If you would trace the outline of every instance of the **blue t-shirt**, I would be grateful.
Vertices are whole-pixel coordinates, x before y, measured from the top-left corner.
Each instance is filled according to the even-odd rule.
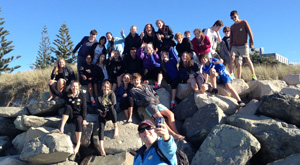
[[[224,65],[223,64],[223,63],[218,64],[214,64],[215,62],[220,61],[219,59],[215,58],[209,60],[209,65],[203,65],[202,69],[204,73],[208,74],[208,75],[210,74],[210,70],[213,68],[215,68],[216,72],[221,73],[226,71],[226,69]]]

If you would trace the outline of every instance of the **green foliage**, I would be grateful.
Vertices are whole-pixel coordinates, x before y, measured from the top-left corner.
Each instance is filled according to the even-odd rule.
[[[269,65],[276,65],[281,64],[278,60],[266,57],[264,57],[258,54],[260,53],[256,52],[252,55],[250,55],[250,56],[252,63],[258,65],[256,64]],[[242,62],[244,63],[242,64],[247,65],[247,62],[245,61]]]
[[[44,25],[43,30],[41,34],[42,34],[42,41],[40,43],[38,54],[38,55],[34,64],[33,63],[34,69],[41,69],[46,68],[52,65],[51,58],[51,54],[50,47],[51,49],[50,43],[50,39],[49,39],[46,25]]]
[[[66,62],[67,63],[72,64],[70,63],[75,63],[76,58],[74,58],[71,56],[73,49],[73,42],[71,41],[71,37],[69,34],[69,29],[68,29],[66,24],[62,24],[62,25],[59,30],[59,34],[55,36],[58,38],[56,39],[55,39],[53,43],[56,47],[51,47],[51,51],[56,55],[56,57],[52,57],[51,61],[54,63],[57,59],[62,58],[64,58]]]
[[[6,36],[9,35],[9,31],[5,30],[4,29],[3,24],[6,22],[2,20],[5,18],[0,18],[0,44],[1,42],[0,51],[0,75],[4,72],[12,72],[16,69],[20,68],[20,65],[15,66],[13,67],[9,67],[9,63],[16,59],[20,58],[22,56],[16,56],[16,58],[13,56],[6,58],[3,57],[9,53],[14,50],[14,46],[11,45],[13,41],[7,41]],[[1,8],[0,11],[1,13]]]

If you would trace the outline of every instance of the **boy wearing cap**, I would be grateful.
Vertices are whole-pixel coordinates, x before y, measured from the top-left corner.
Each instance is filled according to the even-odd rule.
[[[252,73],[252,80],[256,80],[257,79],[255,74],[254,67],[249,55],[249,47],[247,43],[247,35],[249,35],[249,44],[252,49],[254,45],[253,36],[251,29],[247,21],[238,19],[240,18],[236,10],[232,10],[234,11],[231,11],[230,16],[234,23],[230,28],[230,49],[232,58],[231,59],[230,73],[233,73],[234,63],[236,58],[242,57],[246,60]],[[241,78],[242,66],[241,67],[242,59],[242,58],[240,58],[241,60],[239,61],[238,68],[237,78]]]
[[[176,142],[175,144],[174,139],[169,133],[167,127],[165,124],[157,124],[162,127],[160,128],[155,128],[153,123],[149,120],[144,120],[139,124],[138,128],[139,136],[141,139],[145,144],[140,149],[135,152],[137,153],[135,156],[133,165],[141,165],[139,164],[147,165],[151,165],[155,164],[166,163],[167,162],[162,161],[158,155],[154,146],[156,145],[160,149],[163,154],[169,161],[171,165],[176,165],[177,163],[176,153],[177,147]]]
[[[180,135],[177,130],[175,123],[175,118],[173,112],[168,109],[168,108],[161,104],[160,105],[159,97],[155,91],[148,85],[144,84],[141,84],[141,75],[135,72],[132,76],[132,84],[135,86],[130,90],[130,94],[134,101],[137,106],[141,107],[145,107],[145,111],[147,112],[149,116],[154,118],[166,116],[168,118],[168,122],[169,126],[167,126],[168,130],[169,130],[170,134],[174,136],[175,140],[180,139],[184,139],[184,136]]]

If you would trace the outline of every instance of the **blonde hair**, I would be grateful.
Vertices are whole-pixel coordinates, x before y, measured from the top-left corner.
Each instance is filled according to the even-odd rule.
[[[183,35],[179,32],[178,31],[175,35],[175,39],[177,40],[179,38],[183,38]]]
[[[57,75],[58,75],[58,72],[60,68],[59,63],[60,59],[61,60],[65,61],[63,62],[66,63],[64,58],[59,58],[57,61],[57,65],[55,67],[54,74]]]

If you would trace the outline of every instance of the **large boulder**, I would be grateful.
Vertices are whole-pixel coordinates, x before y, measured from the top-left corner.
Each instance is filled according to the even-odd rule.
[[[285,76],[284,75],[283,80],[289,85],[295,85],[300,84],[300,74],[289,74]]]
[[[73,145],[69,136],[64,134],[56,133],[51,133],[53,134],[48,134],[32,140],[25,144],[20,156],[21,161],[22,160],[27,161],[33,164],[48,164],[61,162],[66,161],[69,156],[73,153]]]
[[[194,92],[194,90],[192,89],[190,84],[188,83],[179,83],[177,87],[176,97],[181,100],[185,99],[187,96]]]
[[[16,117],[20,115],[28,115],[29,113],[29,112],[26,107],[0,107],[0,117],[12,118]]]
[[[287,87],[287,83],[286,85],[285,81],[279,80],[257,80],[255,81],[249,81],[248,83],[250,91],[250,95],[249,93],[250,98],[260,99],[262,96],[266,95],[270,95],[274,93],[274,92],[278,92],[281,91],[282,88]]]
[[[22,132],[23,131],[21,131],[15,127],[14,123],[14,119],[6,118],[4,118],[0,117],[0,135],[12,137],[14,137]]]
[[[226,119],[226,115],[224,113],[219,107],[214,104],[210,104],[198,109],[200,110],[198,110],[193,116],[193,117],[186,119],[183,126],[183,130],[184,134],[189,142],[191,142],[196,148],[200,146],[200,145],[209,133],[213,127],[214,127],[218,124],[220,124],[224,123]]]
[[[132,165],[134,160],[134,156],[132,155],[128,152],[124,152],[113,155],[107,155],[106,157],[100,156],[94,156],[86,157],[83,161],[84,163],[82,164],[97,165],[102,165],[100,164],[107,165]]]
[[[240,109],[237,113],[237,114],[241,114],[254,115],[256,114],[258,109],[260,105],[260,102],[258,100],[254,99],[252,99],[246,106]]]
[[[82,145],[80,146],[88,147],[91,143],[93,131],[95,123],[90,122],[88,125],[83,127],[80,144]],[[73,143],[75,144],[77,143],[77,139],[75,133],[75,124],[73,123],[68,123],[70,124],[66,124],[64,129],[64,133],[70,136]]]
[[[300,137],[300,130],[294,125],[288,124],[284,122],[263,116],[258,117],[253,115],[232,115],[227,118],[227,123],[234,126],[241,128],[249,132],[258,139],[261,145],[261,150],[255,155],[253,159],[258,160],[260,163],[265,164],[277,160],[284,158],[292,154],[299,153],[300,151],[300,145],[294,145],[299,143]]]
[[[48,127],[59,128],[61,122],[61,118],[59,117],[40,117],[31,115],[27,116],[28,115],[22,115],[17,117],[14,122],[16,128],[20,130],[26,131],[31,127],[41,127],[43,126]]]
[[[0,136],[0,155],[3,155],[4,151],[5,151],[9,148],[11,144],[10,140],[8,136]]]
[[[244,97],[247,96],[250,91],[249,90],[249,85],[242,79],[234,79],[232,82],[232,86],[240,96],[240,97]],[[217,89],[218,87],[218,93],[219,95],[232,97],[232,94],[227,90],[226,89],[225,85],[223,84],[218,84]]]
[[[28,162],[20,160],[19,155],[12,155],[14,156],[10,156],[0,157],[0,164],[5,165],[30,165]]]
[[[237,102],[234,98],[225,96],[216,95],[212,96],[206,93],[202,94],[199,94],[195,93],[194,95],[194,99],[197,107],[200,108],[212,103],[215,104],[223,110],[226,115],[231,115],[235,113],[238,107]]]
[[[260,150],[260,144],[256,138],[248,132],[244,130],[230,125],[223,124],[221,125],[217,125],[209,134],[202,144],[200,148],[197,152],[192,161],[192,165],[196,165],[199,164],[204,163],[208,165],[221,164],[234,164],[245,165],[252,157],[254,155]]]
[[[184,140],[178,140],[176,141],[175,141],[177,145],[178,150],[179,149],[186,154],[190,163],[191,163],[193,158],[195,155],[195,150],[189,143]]]
[[[296,153],[298,154],[294,154],[287,157],[283,159],[278,160],[267,164],[268,165],[298,165],[300,164],[299,159],[300,161],[300,153]]]
[[[23,149],[24,145],[30,141],[34,139],[45,135],[51,133],[58,132],[59,130],[54,128],[48,127],[32,127],[27,130],[27,131],[20,134],[13,139],[12,143],[19,153],[20,154]]]
[[[138,125],[136,124],[130,123],[126,123],[126,124],[122,121],[118,121],[117,124],[119,131],[119,136],[115,139],[113,138],[114,134],[114,129],[113,124],[111,121],[107,121],[105,126],[104,137],[104,147],[107,154],[113,154],[120,153],[126,151],[130,152],[134,152],[138,149],[143,145],[141,139],[139,138],[137,129]],[[98,123],[95,127],[93,135],[93,140],[95,147],[98,151],[100,154],[99,139],[99,130]]]
[[[47,102],[42,101],[38,103],[34,103],[29,105],[27,108],[30,113],[30,114],[35,115],[57,115],[58,113],[58,109],[64,105],[64,100],[62,99],[57,99],[59,100],[54,100]]]
[[[292,96],[278,93],[276,93],[271,95],[265,96],[260,100],[261,104],[258,110],[261,114],[274,118],[278,118],[285,121],[285,122],[297,125],[299,128],[300,126],[300,99]]]
[[[150,117],[150,115],[146,112],[145,107],[138,107],[137,112],[138,116],[141,121],[149,119],[150,120],[153,122],[154,122],[154,119]]]
[[[294,87],[284,87],[286,88],[282,88],[280,92],[286,94],[291,95],[295,97],[299,97],[300,95],[300,88]]]
[[[181,120],[185,120],[185,119],[193,116],[194,114],[198,109],[195,103],[194,96],[194,94],[192,93],[189,95],[175,107],[175,110],[173,111],[176,119]]]
[[[161,90],[156,90],[157,95],[158,94],[161,105],[162,104],[169,109],[170,109],[171,98],[171,94],[164,88],[159,89]]]

